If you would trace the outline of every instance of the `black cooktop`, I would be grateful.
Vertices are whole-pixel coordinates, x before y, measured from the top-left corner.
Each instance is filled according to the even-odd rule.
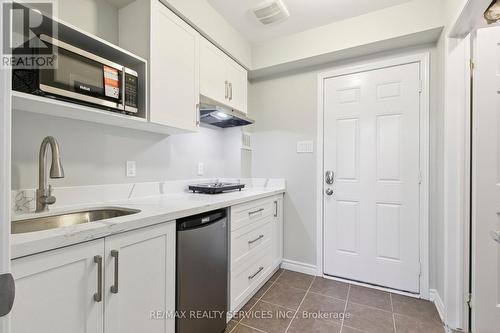
[[[189,186],[189,190],[195,193],[216,194],[225,192],[230,191],[237,190],[241,191],[245,186],[244,184],[234,183],[224,183],[218,182],[216,183],[212,183],[192,185]]]

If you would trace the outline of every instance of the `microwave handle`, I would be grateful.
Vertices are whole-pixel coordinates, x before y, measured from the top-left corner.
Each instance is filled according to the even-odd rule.
[[[121,105],[120,103],[121,109],[125,110],[126,109],[125,98],[125,85],[126,71],[124,67],[122,68],[121,87]]]

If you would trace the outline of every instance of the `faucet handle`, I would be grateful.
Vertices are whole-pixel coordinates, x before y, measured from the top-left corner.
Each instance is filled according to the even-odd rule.
[[[52,185],[49,185],[48,188],[47,194],[44,199],[45,204],[46,204],[50,205],[55,203],[57,198],[52,195],[53,190]]]

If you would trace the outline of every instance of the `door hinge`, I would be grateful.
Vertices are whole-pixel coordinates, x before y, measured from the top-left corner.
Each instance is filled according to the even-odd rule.
[[[465,297],[465,301],[469,308],[472,309],[473,305],[472,299],[472,295],[471,293],[467,293]]]
[[[423,178],[422,171],[419,171],[419,185],[421,185],[423,181]]]
[[[422,264],[423,263],[419,262],[419,277],[423,276],[422,275]]]
[[[470,59],[469,62],[470,70],[473,71],[475,67],[475,64],[473,59]]]

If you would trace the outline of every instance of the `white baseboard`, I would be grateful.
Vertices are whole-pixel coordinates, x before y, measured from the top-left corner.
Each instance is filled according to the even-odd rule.
[[[446,320],[446,312],[445,308],[444,303],[437,290],[435,289],[430,289],[429,293],[430,297],[430,299],[435,305],[442,321],[443,323],[447,324],[445,318]]]
[[[309,264],[291,260],[285,259],[282,260],[281,268],[310,275],[316,276],[317,274],[317,267],[318,266]]]

